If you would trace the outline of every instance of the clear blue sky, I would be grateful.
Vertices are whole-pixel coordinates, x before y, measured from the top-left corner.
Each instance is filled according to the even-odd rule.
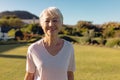
[[[39,16],[40,12],[45,8],[50,7],[48,6],[53,6],[57,7],[62,11],[64,18],[64,24],[66,24],[75,25],[79,20],[92,21],[94,25],[95,24],[102,24],[106,22],[113,21],[120,22],[120,0],[0,0],[0,12],[3,11],[10,10],[8,11],[19,10],[25,10],[30,12],[38,16]]]

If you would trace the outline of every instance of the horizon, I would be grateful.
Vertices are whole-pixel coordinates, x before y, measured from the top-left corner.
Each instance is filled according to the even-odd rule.
[[[14,11],[26,11],[36,16],[39,18],[39,16],[35,15],[34,13],[32,13],[26,10],[6,10],[6,11],[2,11],[2,12],[0,12],[0,13],[9,11],[8,12],[14,12]],[[94,25],[101,25],[105,23],[109,23],[109,22],[117,22],[117,21],[108,21],[108,22],[105,22],[100,24],[94,24]],[[65,24],[65,25],[71,25],[72,26],[72,25],[76,25],[78,21],[76,22],[76,24]],[[31,19],[22,19],[24,21],[24,20],[31,20]],[[84,21],[84,20],[79,20],[79,21]],[[91,22],[91,21],[90,21]],[[120,23],[120,22],[119,23]],[[92,24],[93,24],[93,23]]]
[[[77,24],[78,21],[90,21],[94,24],[102,24],[108,22],[120,22],[120,9],[119,11],[120,4],[119,6],[120,1],[118,0],[98,0],[100,1],[96,0],[83,0],[85,1],[81,0],[68,1],[64,1],[60,0],[62,1],[46,0],[37,1],[29,0],[12,0],[11,2],[8,0],[1,0],[0,5],[1,9],[0,7],[0,12],[7,11],[17,11],[15,10],[23,11],[27,11],[37,16],[39,16],[39,15],[43,9],[47,8],[48,7],[53,6],[58,7],[61,11],[63,15],[64,19],[64,24],[73,25]]]

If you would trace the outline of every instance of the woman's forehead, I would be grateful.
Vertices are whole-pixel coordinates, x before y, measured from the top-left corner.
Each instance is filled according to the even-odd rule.
[[[47,19],[59,19],[59,16],[58,16],[54,14],[45,13],[42,18]]]

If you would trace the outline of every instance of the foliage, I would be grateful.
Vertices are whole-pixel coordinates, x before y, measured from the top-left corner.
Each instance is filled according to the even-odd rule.
[[[63,36],[59,36],[62,38],[68,41],[73,43],[77,43],[77,41],[71,37],[69,36],[61,35]]]
[[[40,34],[40,35],[44,34],[43,29],[42,31],[42,27],[37,24],[34,24],[32,27],[31,32],[34,34]]]
[[[37,24],[26,24],[25,26],[20,29],[24,32],[26,32],[36,34],[40,34],[40,35],[44,34],[42,28]]]
[[[0,19],[0,26],[9,26],[9,23],[7,19]]]
[[[11,27],[18,28],[22,27],[24,23],[21,21],[22,20],[14,16],[11,16],[7,17],[9,16],[4,16],[4,17],[0,19],[0,26],[4,26],[2,27],[6,26]]]
[[[21,11],[17,10],[15,11],[4,11],[0,13],[0,19],[2,17],[3,18],[5,16],[9,16],[7,17],[12,16],[16,16],[21,19],[31,19],[35,18],[38,19],[38,16],[35,15],[27,11],[23,11],[19,10]]]
[[[66,25],[64,24],[61,31],[58,33],[62,35],[67,35],[67,37],[72,36],[80,37],[79,42],[80,40],[80,44],[92,44],[97,43],[101,45],[105,45],[109,45],[109,38],[120,38],[120,23],[118,22],[111,22],[105,23],[101,25],[95,25],[91,23],[93,22],[89,21],[78,21],[76,25]],[[42,29],[40,25],[39,27],[39,24],[24,24],[20,21],[22,20],[18,18],[17,17],[13,15],[11,16],[3,16],[1,20],[0,18],[0,27],[5,27],[3,28],[6,30],[5,28],[8,27],[7,31],[14,28],[14,29],[19,28],[20,28],[24,35],[25,37],[26,35],[26,40],[28,40],[28,39],[33,37],[34,36],[39,35],[37,36],[42,35],[44,34]],[[11,30],[9,33],[10,36],[14,34],[15,33],[14,30]],[[99,36],[99,40],[94,39],[97,38],[98,38]],[[5,32],[4,30],[3,31]],[[106,43],[107,41],[107,44]]]
[[[93,40],[95,40],[101,45],[105,45],[107,42],[107,40],[101,37],[96,37],[98,38],[93,38]]]
[[[114,37],[116,37],[114,35],[116,34],[114,33],[120,31],[120,23],[114,22],[109,22],[107,23],[106,23],[102,25],[103,31],[103,37],[107,38]],[[117,30],[117,31],[116,32],[116,30]]]
[[[78,21],[77,25],[76,26],[78,31],[81,31],[81,28],[88,28],[88,29],[92,28],[92,23],[89,21]]]
[[[68,26],[69,25],[63,25],[62,29],[59,33],[59,34],[72,35],[73,28]]]
[[[26,32],[30,33],[32,29],[32,24],[28,24],[24,25],[21,29],[22,32]]]
[[[120,47],[120,39],[118,38],[114,38],[112,39],[108,39],[108,40],[105,46],[110,47]]]
[[[114,30],[114,37],[119,38],[120,38],[120,30],[116,30],[115,32]]]
[[[106,29],[103,31],[103,37],[108,38],[115,36],[114,35],[114,31],[113,27],[110,27]]]
[[[10,18],[9,21],[9,26],[12,26],[16,28],[21,28],[22,27],[24,23],[18,18],[13,19],[15,18]]]
[[[74,39],[78,42],[80,42],[78,43],[84,45],[85,44],[89,44],[91,40],[91,38],[87,37],[74,37]]]
[[[13,19],[18,18],[16,15],[4,15],[0,17],[2,18],[0,19],[6,19],[15,18]]]
[[[15,36],[15,40],[23,40],[24,39],[24,35],[22,31],[19,29],[17,31],[16,29]]]
[[[11,29],[8,33],[9,38],[10,37],[14,37],[15,35],[16,30],[15,29]]]

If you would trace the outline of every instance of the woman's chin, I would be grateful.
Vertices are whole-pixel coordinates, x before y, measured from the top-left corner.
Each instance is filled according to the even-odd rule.
[[[59,34],[56,32],[50,32],[49,31],[48,36],[53,37],[57,36]]]

